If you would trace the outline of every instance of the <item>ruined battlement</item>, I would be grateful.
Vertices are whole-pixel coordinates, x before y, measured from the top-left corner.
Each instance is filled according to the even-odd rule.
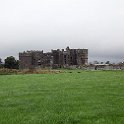
[[[51,52],[43,53],[43,49],[42,51],[35,51],[33,50],[20,53],[19,53],[20,69],[32,68],[43,67],[63,67],[76,65],[79,66],[86,65],[88,62],[88,49],[71,49],[68,47],[64,50],[65,49],[60,50],[60,49],[55,50],[51,50]]]

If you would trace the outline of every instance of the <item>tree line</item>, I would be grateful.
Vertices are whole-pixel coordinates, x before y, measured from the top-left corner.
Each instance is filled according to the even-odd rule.
[[[7,57],[4,61],[3,63],[1,57],[0,60],[0,68],[4,68],[13,69],[19,69],[19,60],[16,60],[15,57],[11,56]]]

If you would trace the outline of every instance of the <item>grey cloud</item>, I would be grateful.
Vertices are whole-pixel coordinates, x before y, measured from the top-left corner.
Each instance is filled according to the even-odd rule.
[[[89,59],[92,61],[98,59],[102,61],[105,60],[110,59],[113,61],[123,61],[124,47],[123,49],[124,43],[124,12],[124,1],[122,0],[62,0],[17,0],[3,0],[0,5],[0,45],[0,57],[5,58],[6,56],[13,55],[17,57],[19,52],[26,50],[32,50],[30,49],[49,51],[52,49],[63,48],[67,46],[74,48],[89,48]]]

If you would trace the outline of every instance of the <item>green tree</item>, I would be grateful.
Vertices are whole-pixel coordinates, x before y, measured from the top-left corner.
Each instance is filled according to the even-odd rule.
[[[107,61],[106,64],[110,64],[110,61]]]
[[[1,57],[0,60],[0,68],[3,68],[3,65]]]
[[[19,61],[17,60],[12,56],[9,56],[11,57],[7,57],[5,60],[4,68],[5,66],[5,68],[14,69],[19,69]]]
[[[0,57],[0,66],[2,63],[2,59]]]

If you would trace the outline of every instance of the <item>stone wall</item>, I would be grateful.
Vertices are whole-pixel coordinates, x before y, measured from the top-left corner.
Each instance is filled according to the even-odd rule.
[[[42,52],[44,51],[29,51],[21,53],[19,53],[20,67],[20,69],[30,68],[45,67],[54,67],[52,68],[59,67],[66,67],[76,65],[76,66],[80,66],[88,64],[88,49],[70,49],[68,46],[65,51],[64,49],[61,50],[59,49],[55,50],[51,50],[51,52],[45,53]]]

